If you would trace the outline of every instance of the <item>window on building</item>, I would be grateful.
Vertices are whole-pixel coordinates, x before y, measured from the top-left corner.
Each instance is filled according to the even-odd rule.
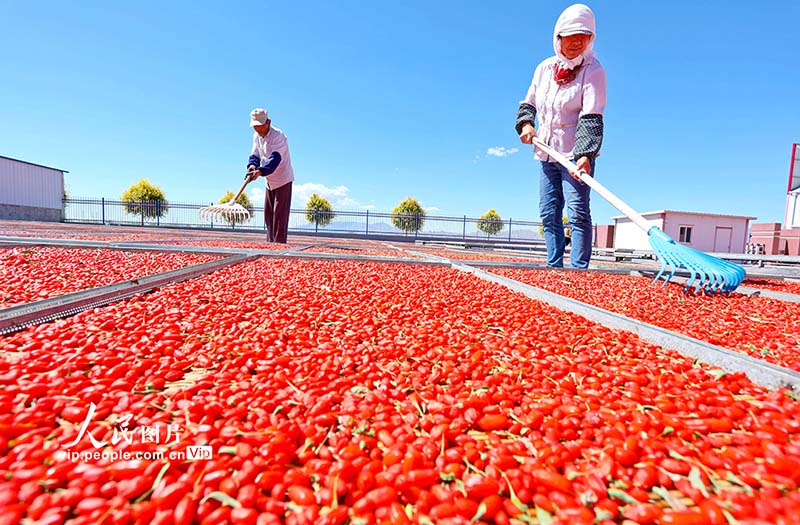
[[[688,244],[691,243],[692,226],[680,226],[679,231],[679,242]]]

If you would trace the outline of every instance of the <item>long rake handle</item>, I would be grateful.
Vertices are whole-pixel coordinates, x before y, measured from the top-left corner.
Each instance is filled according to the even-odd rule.
[[[242,185],[230,202],[234,204],[235,204],[237,200],[244,191],[246,187],[250,182],[250,180],[249,176],[247,177],[246,177]]]
[[[603,186],[592,177],[583,171],[579,171],[577,166],[563,155],[550,147],[537,137],[533,137],[532,143],[553,158],[572,173],[578,173],[580,180],[598,193],[644,231],[648,233],[652,225],[648,223],[644,217],[629,206],[609,190]]]

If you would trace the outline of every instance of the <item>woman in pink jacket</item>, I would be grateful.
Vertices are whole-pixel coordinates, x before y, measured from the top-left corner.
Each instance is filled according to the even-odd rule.
[[[516,129],[523,143],[530,144],[535,135],[556,150],[573,159],[580,169],[594,175],[595,159],[599,153],[603,136],[603,114],[606,102],[606,76],[603,68],[592,50],[596,34],[594,14],[587,5],[575,4],[566,9],[557,20],[553,38],[555,55],[541,62],[536,69],[525,99],[521,101],[516,122]],[[534,157],[542,162],[542,174],[540,180],[540,211],[548,257],[547,267],[563,267],[565,240],[562,218],[565,204],[571,232],[571,267],[588,268],[592,249],[592,225],[589,200],[590,188],[537,148]],[[534,126],[538,119],[538,130]]]

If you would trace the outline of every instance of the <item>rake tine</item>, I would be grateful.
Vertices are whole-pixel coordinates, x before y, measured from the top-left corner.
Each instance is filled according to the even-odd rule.
[[[713,293],[715,285],[717,279],[717,275],[712,266],[706,265],[706,273],[705,277],[706,281],[704,284],[703,289],[704,292],[709,292]],[[704,262],[710,262],[705,257],[701,257],[701,260],[697,264],[700,268]],[[699,293],[697,289],[695,293]]]
[[[671,279],[675,274],[677,269],[680,267],[677,261],[673,260],[670,254],[665,254],[664,260],[668,262],[671,268],[669,274],[665,279],[664,284],[663,282],[662,287],[665,287],[666,285]]]
[[[656,282],[669,264],[671,268],[669,272],[661,286],[663,288],[669,282],[680,266],[679,260],[675,259],[668,243],[661,242],[661,239],[652,239],[654,249],[662,264],[662,269],[653,281]]]
[[[709,275],[709,283],[707,287],[706,286],[706,291],[710,293],[716,293],[719,287],[722,283],[722,274],[718,271],[712,271]]]
[[[702,264],[698,263],[696,258],[692,257],[693,253],[691,252],[684,253],[684,266],[691,268],[693,272],[692,274],[693,280],[688,283],[684,291],[687,292],[692,285],[696,271],[697,277],[697,282],[695,285],[694,293],[697,294],[702,290],[706,288],[710,277],[703,268]],[[676,245],[676,250],[677,250],[680,245]]]
[[[713,293],[715,288],[718,277],[717,271],[714,268],[706,266],[706,283],[704,287],[704,292],[709,293]]]
[[[687,266],[687,270],[688,268],[690,272],[690,278],[687,282],[684,288],[684,293],[687,293],[689,289],[690,289],[697,277],[697,272],[696,272],[694,267],[692,266]],[[695,290],[695,294],[696,292],[698,290]]]
[[[714,288],[714,293],[718,293],[722,291],[724,285],[728,280],[727,276],[726,278],[727,269],[723,267],[716,271],[717,276],[717,280],[715,290]]]
[[[736,285],[735,283],[741,282],[745,276],[744,272],[739,266],[723,260],[717,260],[711,256],[706,256],[706,260],[709,262],[716,262],[715,271],[718,277],[717,285],[714,291],[727,292],[729,293],[735,289]]]
[[[242,222],[250,218],[250,212],[245,208],[236,202],[251,180],[248,174],[238,191],[231,200],[223,204],[213,205],[206,207],[200,208],[199,213],[201,220],[212,220],[215,218],[226,220]]]
[[[735,286],[731,286],[731,282],[732,283],[743,280],[744,275],[739,275],[735,268],[731,267],[730,265],[726,265],[721,271],[723,276],[724,282],[721,287],[721,291],[729,293],[735,289]]]
[[[653,281],[654,283],[658,281],[664,273],[667,267],[667,263],[665,262],[663,258],[661,260],[661,267],[659,271],[655,277]],[[670,277],[665,277],[665,281],[662,285],[662,287],[665,285],[669,278]]]
[[[744,268],[728,261],[724,261],[726,262],[726,266],[729,270],[731,275],[731,287],[726,291],[730,292],[734,291],[737,286],[745,279],[746,275]]]
[[[718,292],[722,284],[724,277],[720,269],[716,269],[711,272],[713,278],[710,284],[710,292],[714,293]]]
[[[720,281],[717,287],[716,292],[720,293],[724,292],[728,292],[728,284],[733,280],[732,277],[733,277],[727,269],[720,270]]]
[[[728,271],[722,271],[722,282],[720,283],[717,291],[721,293],[724,292],[729,292],[728,287],[729,289],[729,284],[732,280],[732,279]]]
[[[707,276],[705,272],[703,271],[701,266],[697,265],[693,265],[693,269],[694,268],[698,275],[698,280],[695,286],[694,294],[698,294],[704,288],[706,284]]]
[[[238,204],[227,204],[215,205],[200,209],[200,215],[201,219],[209,219],[207,220],[218,219],[242,222],[250,218],[250,214],[247,209]]]

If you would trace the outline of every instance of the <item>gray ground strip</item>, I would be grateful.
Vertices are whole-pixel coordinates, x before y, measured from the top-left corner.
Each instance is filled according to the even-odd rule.
[[[106,249],[143,252],[154,251],[177,253],[206,254],[212,255],[227,256],[243,254],[246,250],[238,249],[219,248],[196,246],[185,246],[146,244],[131,242],[116,242],[85,240],[64,240],[44,238],[20,237],[0,237],[0,247],[50,247],[96,249]]]
[[[296,248],[288,248],[284,250],[264,250],[248,248],[228,248],[185,245],[180,246],[155,244],[146,244],[139,242],[117,242],[74,240],[65,240],[41,238],[15,237],[0,237],[0,247],[51,247],[97,249],[107,249],[131,251],[200,254],[215,255],[225,257],[237,255],[259,256],[267,258],[282,258],[312,260],[347,260],[369,262],[399,263],[428,266],[435,265],[433,261],[426,259],[414,259],[407,257],[398,257],[345,254],[336,254],[320,252],[307,252],[301,251]],[[437,264],[444,265],[449,265],[449,259],[443,259]]]
[[[448,264],[448,265],[452,264],[451,259],[448,258],[411,250],[403,249],[402,251],[406,252],[410,254],[418,256],[428,260]]]
[[[507,261],[458,260],[459,263],[481,268],[497,268],[543,270],[554,270],[540,263],[534,263]],[[631,275],[631,269],[623,267],[606,267],[599,266],[586,269],[581,269],[566,267],[562,268],[558,268],[558,271],[568,272],[593,273],[614,274],[621,275]]]
[[[75,239],[58,239],[48,238],[24,237],[0,236],[0,246],[5,247],[36,246],[61,247],[72,248],[109,248],[109,241],[104,241],[83,240]]]
[[[550,271],[555,270],[539,263],[531,262],[507,261],[493,261],[461,259],[457,260],[408,249],[402,249],[402,251],[425,258],[442,262],[446,262],[467,265],[480,268],[497,268],[537,270],[543,270]],[[567,272],[596,273],[625,275],[630,275],[637,272],[628,267],[619,267],[598,266],[585,269],[581,269],[566,267],[556,269],[559,271]]]
[[[211,273],[230,266],[256,259],[258,255],[236,255],[234,256],[141,278],[64,295],[0,310],[0,335],[11,333],[29,326],[66,317],[94,308],[107,305],[132,296],[149,292],[169,284],[183,281]]]
[[[744,287],[740,285],[736,291],[739,293],[744,293],[753,296],[760,296],[774,299],[786,302],[800,303],[800,295],[784,292],[780,292],[772,290],[756,288]]]
[[[286,251],[291,253],[298,252],[308,250],[315,248],[328,248],[345,250],[355,252],[362,251],[366,248],[343,245],[339,245],[327,243],[321,243],[317,244],[311,244],[298,247]]]
[[[405,257],[374,256],[343,254],[334,254],[319,252],[288,252],[268,253],[258,254],[265,257],[288,259],[311,260],[342,260],[360,262],[373,262],[403,264],[415,266],[450,266],[449,260],[441,261],[437,261],[425,259],[417,259]]]
[[[750,267],[746,268],[747,278],[760,278],[782,280],[790,282],[800,282],[800,268],[790,267],[773,267],[755,268]]]
[[[308,245],[303,245],[292,248],[288,250],[287,249],[287,253],[295,253],[304,251],[319,247],[325,246],[325,244],[306,244]]]
[[[190,239],[184,238],[162,238],[158,238],[141,240],[135,240],[125,241],[126,243],[133,244],[143,244],[150,245],[158,243],[163,243],[167,245],[173,242],[177,243],[186,242],[189,240],[193,242],[216,241],[221,240],[217,237],[191,237]],[[248,240],[230,239],[232,240],[225,240],[234,244],[238,242],[253,242]]]

